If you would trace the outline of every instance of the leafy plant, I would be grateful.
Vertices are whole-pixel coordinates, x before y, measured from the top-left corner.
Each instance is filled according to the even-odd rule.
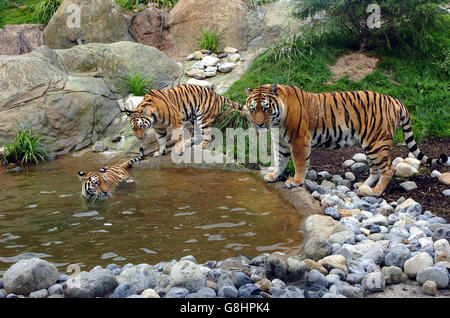
[[[135,95],[136,96],[144,96],[149,90],[149,88],[153,80],[152,78],[143,76],[139,73],[137,72],[133,74],[128,74],[125,76],[120,76],[122,85],[126,91],[127,93],[131,93]]]
[[[124,9],[129,10],[137,9],[141,3],[146,4],[150,2],[150,3],[154,3],[159,8],[171,9],[178,1],[179,0],[150,0],[152,1],[144,0],[116,0],[117,4]]]
[[[23,128],[17,135],[12,143],[12,144],[5,143],[6,155],[5,160],[10,161],[21,162],[19,163],[24,164],[31,162],[35,162],[37,165],[39,160],[45,160],[45,155],[47,154],[47,150],[42,146],[41,142],[43,137],[39,135],[34,135],[32,129]]]
[[[203,29],[200,36],[197,38],[197,42],[196,43],[198,48],[203,49],[209,50],[214,53],[218,53],[219,48],[223,45],[224,30],[220,31],[216,29]]]
[[[62,2],[62,0],[41,0],[39,1],[33,5],[32,10],[32,15],[35,19],[38,22],[44,24],[44,25],[48,23]]]

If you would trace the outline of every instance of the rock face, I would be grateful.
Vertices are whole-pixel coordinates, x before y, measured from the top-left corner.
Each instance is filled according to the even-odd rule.
[[[26,260],[22,260],[16,263],[7,270],[3,277],[4,290],[5,289],[7,293],[12,293],[20,295],[27,295],[33,292],[50,287],[57,281],[59,274],[55,266],[47,261],[36,258]]]
[[[22,24],[20,25],[6,25],[0,29],[0,55],[19,55],[31,52],[32,51],[43,44],[43,34],[44,26],[39,24]]]
[[[131,30],[136,38],[136,42],[155,47],[165,52],[170,48],[168,36],[168,27],[169,15],[167,12],[154,7],[151,7],[130,17]]]
[[[64,50],[53,50],[48,47],[43,46],[28,54],[17,56],[0,56],[0,129],[0,143],[12,140],[21,126],[30,127],[36,132],[54,141],[50,145],[50,150],[62,153],[81,149],[93,143],[102,137],[115,131],[117,125],[112,125],[114,119],[119,116],[118,94],[121,90],[121,75],[132,74],[138,69],[142,76],[151,76],[153,80],[151,87],[159,89],[171,87],[182,71],[182,67],[155,48],[131,42],[119,42],[111,44],[87,44]]]
[[[178,2],[172,9],[170,13],[169,23],[170,33],[169,37],[174,47],[167,53],[171,56],[176,55],[187,55],[195,50],[195,40],[200,36],[203,29],[217,30],[219,31],[224,30],[224,36],[223,41],[226,45],[241,49],[246,49],[247,45],[248,24],[247,23],[244,1],[240,0],[219,0],[213,1],[191,0],[184,0]]]
[[[89,0],[65,0],[52,17],[44,31],[44,44],[55,49],[63,49],[70,48],[78,44],[93,43],[110,43],[122,41],[134,41],[129,33],[127,20],[116,3],[112,0],[95,1]],[[79,13],[79,20],[77,20],[77,9]]]

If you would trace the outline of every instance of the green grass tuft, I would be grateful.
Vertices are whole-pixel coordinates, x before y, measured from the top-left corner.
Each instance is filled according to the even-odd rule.
[[[35,135],[31,129],[22,128],[22,129],[17,135],[12,144],[5,143],[6,157],[2,159],[9,161],[19,162],[22,164],[26,164],[32,162],[38,164],[38,160],[45,160],[45,156],[48,154],[47,150],[43,147],[41,142],[43,137],[39,135]]]
[[[125,76],[119,76],[121,79],[121,84],[126,92],[127,93],[131,93],[136,96],[143,96],[148,93],[151,84],[153,80],[152,78],[143,76],[139,73],[137,72],[133,74],[128,74]]]
[[[223,44],[224,30],[220,31],[216,29],[203,29],[200,36],[197,38],[197,42],[196,43],[198,48],[200,49],[204,49],[209,50],[214,53],[218,53],[219,50]]]

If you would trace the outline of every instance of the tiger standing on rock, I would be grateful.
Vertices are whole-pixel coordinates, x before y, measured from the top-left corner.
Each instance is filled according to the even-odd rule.
[[[81,196],[94,202],[98,199],[103,199],[109,196],[112,190],[116,188],[120,182],[124,181],[129,182],[133,182],[128,171],[132,166],[135,163],[143,159],[144,155],[144,149],[140,147],[140,152],[139,156],[118,165],[104,167],[98,171],[93,171],[86,173],[78,170],[79,179],[83,181]]]
[[[201,132],[202,142],[195,148],[204,149],[211,141],[211,128],[221,108],[226,104],[248,116],[246,112],[242,112],[244,106],[234,102],[216,93],[210,89],[196,85],[180,85],[171,89],[163,90],[152,90],[145,95],[144,99],[137,107],[135,111],[124,110],[130,118],[131,126],[137,138],[144,139],[147,135],[149,129],[152,127],[157,135],[160,148],[154,154],[154,156],[160,156],[166,154],[168,131],[170,127],[173,131],[184,128],[187,124],[196,125]],[[194,144],[196,140],[190,139],[182,143],[182,135],[176,140],[175,150],[178,154],[182,155],[186,144]]]
[[[390,150],[394,134],[399,124],[401,124],[406,144],[411,153],[424,164],[449,163],[447,155],[441,155],[439,159],[432,159],[425,156],[418,148],[413,136],[409,113],[404,105],[395,98],[375,92],[365,91],[321,93],[308,93],[297,87],[284,85],[267,84],[253,90],[246,90],[248,95],[246,104],[252,122],[258,128],[279,128],[279,140],[272,140],[274,151],[279,153],[279,161],[264,178],[268,183],[277,181],[285,169],[289,159],[292,153],[295,169],[295,176],[286,181],[285,186],[289,188],[303,185],[311,154],[311,148],[318,147],[334,149],[351,146],[357,142],[361,145],[369,160],[370,176],[364,183],[366,188],[370,194],[361,192],[361,183],[357,195],[381,196],[395,172],[391,162]]]

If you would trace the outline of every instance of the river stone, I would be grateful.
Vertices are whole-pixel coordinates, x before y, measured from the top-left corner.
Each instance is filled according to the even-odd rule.
[[[345,285],[344,287],[343,285],[342,291],[341,291],[344,296],[348,298],[363,298],[364,296],[364,290],[365,289],[354,286],[349,285]]]
[[[198,265],[190,261],[186,260],[182,260],[175,264],[172,268],[170,274],[170,278],[169,287],[171,288],[176,287],[185,288],[191,292],[196,292],[206,285],[206,276],[202,272]]]
[[[303,262],[295,258],[280,252],[275,252],[270,255],[267,259],[265,265],[265,269],[266,275],[269,279],[278,278],[286,282],[290,282],[295,281],[302,279],[306,269],[306,264]]]
[[[35,258],[25,260],[21,260],[10,267],[3,276],[3,283],[5,291],[9,294],[13,293],[19,295],[27,295],[34,291],[46,289],[52,285],[57,281],[59,274],[55,266],[47,261]]]
[[[411,259],[411,251],[404,245],[402,243],[391,248],[384,258],[384,264],[387,266],[396,266],[402,268],[406,260],[407,261],[410,257]]]
[[[167,294],[166,293],[165,298],[184,298],[189,294],[189,290],[185,288],[175,287],[173,288],[171,288]]]
[[[130,284],[126,282],[119,284],[114,291],[113,296],[112,294],[111,298],[126,298],[129,296],[138,294],[137,293],[135,287]]]
[[[395,171],[395,175],[401,177],[411,177],[414,173],[413,169],[409,164],[405,163],[399,163],[396,167]]]
[[[450,240],[450,228],[446,226],[440,226],[440,225],[436,227],[435,231],[433,231],[433,235],[432,236],[433,241],[439,241],[437,240],[443,239]],[[430,227],[431,229],[431,226]]]
[[[69,278],[63,285],[64,296],[70,298],[90,298],[101,297],[113,291],[119,285],[115,277],[109,270],[105,269],[99,269],[94,271],[88,272],[83,271],[79,275]]]
[[[216,57],[210,56],[206,56],[202,59],[201,63],[206,67],[212,67],[217,65],[220,61],[220,59]]]
[[[122,41],[134,41],[128,31],[128,24],[118,5],[112,0],[95,1],[87,0],[72,0],[70,1],[63,1],[48,23],[44,31],[44,44],[52,48],[59,49],[64,49],[87,43],[112,43]],[[72,15],[75,11],[71,8],[75,5],[78,9],[80,13],[81,11],[79,24],[72,27],[68,27],[70,22],[74,22],[75,19],[71,19]]]
[[[402,183],[401,182],[400,186],[402,189],[408,192],[414,190],[418,188],[415,182],[411,181],[407,181]]]
[[[367,164],[358,162],[353,164],[352,164],[350,168],[353,173],[359,174],[363,173],[366,169],[366,165]]]
[[[327,240],[319,238],[310,238],[305,245],[305,256],[315,261],[317,261],[331,254],[332,250],[332,244]]]
[[[419,284],[424,284],[425,282],[430,280],[435,282],[438,288],[440,289],[447,288],[449,281],[448,272],[445,270],[439,267],[428,267],[424,269],[423,269],[417,273],[416,279]]]
[[[314,215],[308,216],[305,222],[305,231],[307,237],[314,237],[318,238],[327,239],[332,232],[334,227],[338,222],[329,216],[320,215],[316,214]]]
[[[218,296],[221,298],[237,298],[239,295],[239,293],[237,289],[233,286],[228,286],[228,285],[223,287],[218,290]]]
[[[145,297],[143,298],[160,298],[160,295],[153,289],[147,289],[145,290],[141,293],[141,296]]]
[[[383,274],[380,272],[374,272],[367,274],[363,279],[361,284],[364,289],[365,290],[372,293],[374,292],[378,292],[382,291],[385,287],[385,280]]]
[[[348,270],[346,260],[344,256],[340,255],[330,255],[320,260],[318,263],[324,267],[329,271],[333,269],[338,269],[342,270],[346,274],[348,274]]]
[[[428,253],[424,252],[422,252],[407,260],[404,264],[404,270],[406,274],[409,278],[413,279],[416,277],[417,273],[424,269],[432,266],[433,264],[433,259]]]
[[[330,243],[346,244],[354,244],[355,242],[355,233],[352,231],[340,231],[342,232],[335,233],[331,235],[330,235],[328,239]]]
[[[403,281],[403,273],[400,267],[394,266],[384,266],[381,271],[383,274],[385,278],[386,285],[393,284],[397,284]]]
[[[450,186],[450,172],[446,172],[442,174],[438,177],[438,181],[443,184],[448,186],[449,184]]]
[[[422,291],[424,294],[433,296],[437,294],[437,285],[435,281],[431,280],[426,280],[428,281],[425,281],[422,287]]]
[[[151,266],[147,264],[142,264],[130,267],[123,270],[117,277],[117,281],[120,283],[129,283],[135,290],[137,294],[142,293],[145,289],[154,288],[156,283],[154,273]]]
[[[236,64],[234,63],[223,63],[225,64],[220,64],[219,68],[218,66],[218,71],[222,73],[228,73],[232,71],[236,66]]]
[[[445,252],[450,254],[450,244],[448,240],[444,239],[441,239],[434,242],[434,250],[436,251],[440,251]]]

